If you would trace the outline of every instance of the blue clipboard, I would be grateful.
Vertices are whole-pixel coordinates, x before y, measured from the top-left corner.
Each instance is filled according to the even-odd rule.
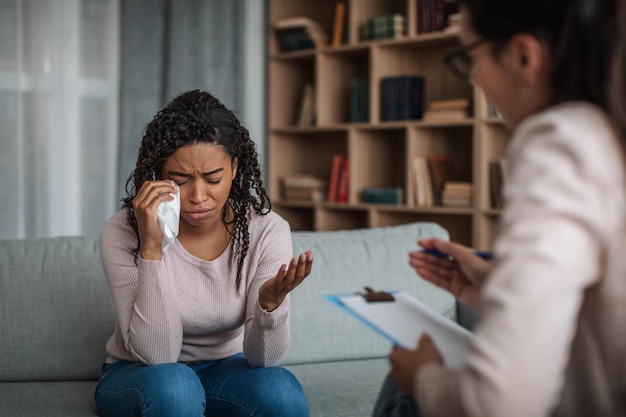
[[[343,297],[349,296],[351,294],[335,295],[328,294],[323,297],[332,304],[339,308],[363,324],[379,334],[390,341],[393,345],[404,348],[410,348],[410,347],[402,345],[400,341],[395,338],[390,334],[377,326],[376,326],[346,306],[341,300],[342,296]],[[391,292],[392,295],[395,292]]]
[[[408,349],[415,349],[421,335],[426,332],[430,335],[448,367],[459,368],[463,366],[473,338],[472,333],[455,322],[438,313],[408,293],[400,292],[389,292],[394,296],[394,301],[384,301],[368,302],[362,294],[331,294],[323,296],[326,300],[351,316],[397,346]]]

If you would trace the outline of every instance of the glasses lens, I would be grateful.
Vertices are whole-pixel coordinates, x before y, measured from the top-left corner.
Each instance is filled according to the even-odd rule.
[[[469,80],[470,75],[473,67],[473,59],[468,54],[468,46],[461,46],[459,45],[449,49],[444,57],[444,61],[452,72],[458,77],[465,80]]]

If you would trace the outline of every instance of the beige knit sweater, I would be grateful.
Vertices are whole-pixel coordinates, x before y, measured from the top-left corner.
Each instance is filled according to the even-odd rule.
[[[289,348],[289,298],[270,314],[263,310],[258,303],[258,289],[267,279],[274,277],[283,263],[288,264],[292,256],[292,243],[289,224],[274,212],[264,216],[253,214],[249,225],[250,237],[249,250],[243,267],[240,292],[236,292],[236,268],[231,261],[231,245],[214,261],[206,261],[195,257],[186,251],[178,241],[164,253],[160,261],[139,260],[135,263],[132,251],[136,246],[137,239],[126,219],[126,212],[122,210],[110,218],[101,229],[100,242],[102,263],[117,315],[117,323],[114,333],[106,345],[109,363],[119,360],[141,361],[147,364],[208,361],[226,357],[243,351],[249,364],[254,367],[275,366]]]
[[[526,120],[516,131],[508,150],[509,180],[505,195],[505,206],[494,249],[496,257],[494,268],[483,289],[482,316],[465,369],[454,371],[435,365],[426,365],[416,374],[417,398],[424,416],[523,417],[559,416],[588,417],[626,416],[626,186],[623,156],[614,132],[605,117],[597,108],[585,103],[563,103]]]

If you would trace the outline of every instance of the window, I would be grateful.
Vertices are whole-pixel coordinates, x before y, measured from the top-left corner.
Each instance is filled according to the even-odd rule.
[[[119,0],[0,0],[0,218],[0,238],[15,238],[97,234],[102,224],[117,208],[117,169],[119,86]]]

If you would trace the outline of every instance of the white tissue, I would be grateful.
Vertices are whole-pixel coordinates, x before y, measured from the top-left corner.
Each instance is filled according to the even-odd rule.
[[[161,246],[162,252],[165,252],[169,246],[174,244],[179,231],[180,209],[180,198],[178,190],[178,186],[176,186],[176,193],[169,193],[174,199],[170,201],[162,201],[157,208],[157,215],[163,235],[162,245]]]

